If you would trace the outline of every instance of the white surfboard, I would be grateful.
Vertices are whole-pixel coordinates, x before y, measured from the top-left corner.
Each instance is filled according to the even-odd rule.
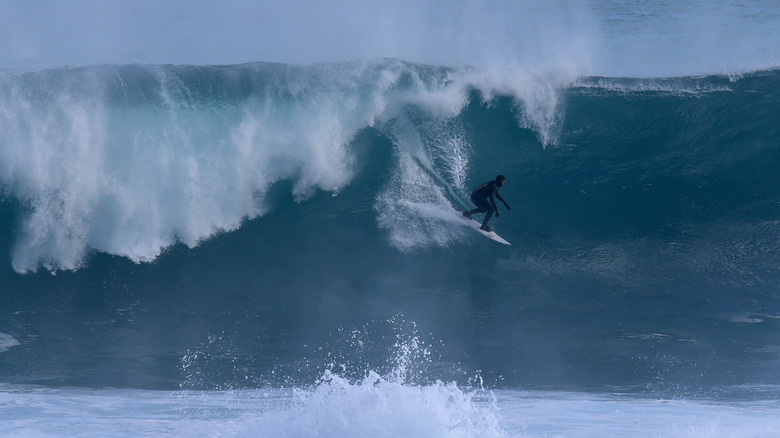
[[[507,245],[512,245],[496,233],[494,231],[488,232],[481,229],[481,224],[473,219],[468,218],[464,216],[461,212],[456,209],[456,214],[468,225],[486,237],[497,242]]]

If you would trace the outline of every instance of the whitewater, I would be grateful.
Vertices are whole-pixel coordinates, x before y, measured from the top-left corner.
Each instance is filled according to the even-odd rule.
[[[0,4],[0,436],[521,437],[780,437],[780,136],[780,6],[770,1],[719,1],[705,5],[614,1],[581,2],[339,2],[326,6],[303,1],[190,7],[179,5]],[[463,224],[455,209],[471,208],[470,190],[500,173],[508,178],[501,193],[510,205],[490,225],[514,245],[497,245]]]

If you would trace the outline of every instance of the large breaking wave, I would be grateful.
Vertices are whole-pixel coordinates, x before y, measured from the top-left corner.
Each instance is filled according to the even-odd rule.
[[[352,141],[365,128],[375,128],[391,138],[399,152],[398,179],[409,182],[403,159],[410,159],[445,178],[451,187],[462,191],[470,148],[457,118],[477,88],[487,102],[497,95],[512,95],[523,109],[517,113],[523,125],[533,128],[544,144],[555,143],[559,121],[559,89],[575,78],[562,78],[551,82],[516,72],[495,78],[473,70],[425,66],[392,60],[301,66],[262,63],[215,67],[130,65],[66,68],[4,75],[0,88],[2,138],[0,175],[7,199],[19,200],[23,217],[13,251],[13,267],[19,272],[81,268],[90,249],[123,256],[137,262],[152,261],[166,248],[178,241],[192,247],[216,233],[238,229],[242,221],[262,215],[269,209],[264,196],[271,185],[282,180],[294,181],[293,195],[302,201],[320,189],[337,195],[359,170],[356,155],[371,147]],[[443,148],[433,157],[429,156],[427,147]]]
[[[204,387],[240,380],[235,363],[262,377],[283,364],[326,353],[330,332],[401,316],[437,333],[443,345],[441,363],[510,385],[617,382],[776,383],[780,214],[780,189],[775,181],[778,164],[778,71],[770,70],[741,75],[644,79],[566,76],[432,66],[386,60],[302,66],[264,63],[229,66],[102,66],[5,73],[0,81],[0,177],[4,191],[0,217],[2,249],[7,371],[15,380],[94,385],[127,384],[157,387],[180,381],[177,363],[186,350],[224,332],[223,362]],[[460,224],[451,206],[466,207],[471,188],[501,172],[509,178],[503,194],[513,208],[491,222],[514,246],[498,247]]]

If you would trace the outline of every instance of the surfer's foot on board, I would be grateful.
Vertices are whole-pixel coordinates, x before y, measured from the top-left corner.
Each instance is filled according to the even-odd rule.
[[[471,219],[471,211],[468,210],[463,212],[463,216],[464,216],[469,219]]]
[[[492,229],[487,225],[483,225],[479,228],[482,230],[488,232],[492,232]]]

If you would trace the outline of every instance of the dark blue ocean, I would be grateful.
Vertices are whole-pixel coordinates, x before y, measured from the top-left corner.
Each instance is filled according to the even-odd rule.
[[[62,68],[4,75],[0,84],[3,200],[0,206],[0,322],[1,326],[0,381],[15,387],[196,391],[319,387],[325,373],[361,389],[367,376],[414,388],[446,388],[445,382],[476,389],[607,392],[676,399],[776,400],[780,357],[780,186],[776,182],[780,156],[780,71],[770,70],[739,75],[648,79],[581,77],[564,87],[542,84],[544,98],[486,88],[477,71],[386,60],[302,66],[264,63],[212,67],[135,65]],[[502,194],[512,208],[490,222],[513,246],[493,243],[462,224],[450,206],[467,207],[470,189],[500,172],[508,177]]]
[[[20,436],[537,436],[780,436],[780,123],[780,71],[772,67],[698,75],[599,76],[522,69],[434,65],[392,58],[306,64],[259,62],[230,65],[108,64],[0,71],[0,415],[12,420],[0,425],[0,435]],[[470,190],[500,173],[508,177],[501,194],[509,204],[490,223],[512,246],[496,244],[465,225],[453,208],[471,208]]]

